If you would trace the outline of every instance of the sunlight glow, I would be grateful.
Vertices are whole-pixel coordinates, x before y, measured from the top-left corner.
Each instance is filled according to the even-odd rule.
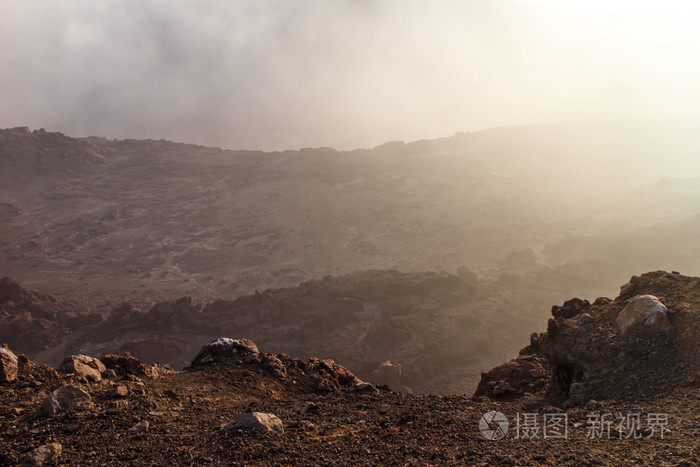
[[[576,11],[598,13],[647,12],[691,13],[700,13],[700,3],[695,1],[681,0],[518,0],[518,4],[558,9]]]

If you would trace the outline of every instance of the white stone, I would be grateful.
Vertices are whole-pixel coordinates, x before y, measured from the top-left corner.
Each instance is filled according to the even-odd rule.
[[[667,316],[668,311],[658,298],[652,295],[639,295],[634,297],[620,313],[616,320],[616,324],[621,331],[623,336],[651,337],[671,330],[672,328]]]

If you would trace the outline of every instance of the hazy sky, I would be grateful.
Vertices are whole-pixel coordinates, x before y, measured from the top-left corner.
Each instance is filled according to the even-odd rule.
[[[504,125],[586,118],[697,118],[700,104],[700,5],[692,1],[552,0],[234,0],[0,0],[0,127],[27,125],[79,136],[95,134],[108,137],[161,138],[234,148],[281,149],[307,146],[370,147],[391,140],[415,140]]]

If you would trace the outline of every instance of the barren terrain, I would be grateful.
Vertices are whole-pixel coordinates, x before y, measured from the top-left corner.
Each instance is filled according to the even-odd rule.
[[[90,317],[52,325],[31,314],[6,326],[8,339],[18,335],[12,329],[41,329],[40,346],[21,349],[37,361],[56,364],[65,351],[130,351],[145,361],[183,365],[200,340],[218,337],[220,332],[245,333],[269,349],[336,358],[366,378],[385,360],[402,365],[404,378],[415,391],[449,394],[474,386],[481,373],[514,353],[551,306],[573,296],[592,299],[616,295],[616,288],[638,270],[663,269],[694,273],[700,269],[696,236],[700,195],[694,175],[695,128],[687,123],[572,125],[503,128],[411,143],[393,142],[371,149],[343,152],[322,148],[270,153],[226,150],[162,141],[77,139],[57,133],[22,128],[3,130],[0,135],[0,270],[28,289],[36,288],[71,302]],[[465,278],[477,288],[467,293],[441,290],[391,292],[377,300],[361,283],[370,280],[380,270],[379,277],[405,285],[416,281],[403,273]],[[217,310],[216,321],[195,323],[166,313],[183,296],[188,310]],[[329,297],[323,288],[360,280],[354,288]],[[101,318],[110,332],[77,331]],[[242,309],[235,298],[254,303],[258,294],[271,302]],[[305,305],[289,306],[286,295],[314,299]],[[662,157],[664,166],[640,162]],[[415,359],[429,349],[432,358]],[[340,307],[336,300],[358,300]]]

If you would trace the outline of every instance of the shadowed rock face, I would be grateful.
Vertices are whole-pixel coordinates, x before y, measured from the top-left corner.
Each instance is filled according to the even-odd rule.
[[[537,337],[537,341],[521,351],[521,356],[483,374],[475,396],[485,395],[495,399],[511,398],[521,396],[528,385],[550,386],[553,391],[569,396],[568,403],[573,406],[593,399],[613,397],[625,397],[631,399],[662,393],[683,379],[686,365],[697,367],[698,348],[691,341],[698,338],[699,315],[688,308],[688,304],[700,300],[700,279],[660,271],[634,277],[621,288],[621,294],[614,301],[607,298],[599,298],[593,304],[574,298],[559,306],[554,306],[545,332]],[[543,358],[541,362],[544,371],[531,372],[540,348]]]

